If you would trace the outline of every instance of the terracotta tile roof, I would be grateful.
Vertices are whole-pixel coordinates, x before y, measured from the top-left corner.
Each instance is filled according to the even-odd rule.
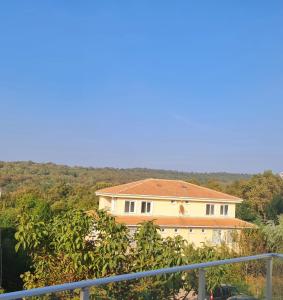
[[[205,198],[214,199],[237,200],[242,200],[238,198],[218,191],[217,191],[204,187],[189,183],[184,181],[178,180],[152,179],[147,179],[120,185],[102,189],[97,191],[97,194],[101,194],[128,195],[149,195],[154,196],[177,197],[182,197]]]
[[[197,227],[218,228],[230,228],[228,229],[237,228],[251,228],[255,227],[255,225],[236,218],[211,218],[209,217],[205,218],[183,217],[164,217],[142,216],[115,216],[116,222],[123,223],[127,225],[136,225],[142,222],[147,221],[154,220],[154,223],[160,226],[177,227]]]

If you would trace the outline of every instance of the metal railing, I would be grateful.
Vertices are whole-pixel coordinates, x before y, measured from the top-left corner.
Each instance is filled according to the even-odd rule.
[[[0,300],[4,300],[17,299],[27,297],[38,296],[46,294],[53,294],[53,293],[80,289],[80,300],[89,300],[89,287],[99,286],[111,283],[117,282],[137,279],[146,277],[187,271],[195,269],[199,269],[198,294],[198,300],[204,300],[206,296],[205,268],[236,263],[240,263],[257,260],[266,260],[266,277],[265,300],[272,300],[272,268],[273,258],[278,258],[283,259],[283,254],[268,253],[253,256],[241,257],[221,260],[187,265],[173,267],[128,274],[114,276],[97,279],[80,281],[78,282],[68,283],[40,288],[35,288],[33,289],[7,293],[0,295]]]

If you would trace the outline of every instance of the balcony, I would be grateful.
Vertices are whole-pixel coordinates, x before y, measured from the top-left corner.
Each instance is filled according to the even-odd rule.
[[[156,276],[165,276],[176,274],[187,274],[189,277],[191,271],[196,271],[198,284],[196,300],[202,300],[209,299],[213,293],[206,290],[206,272],[214,268],[218,268],[225,265],[257,262],[258,266],[263,266],[264,272],[264,294],[257,298],[247,297],[240,295],[231,297],[232,300],[243,299],[257,299],[276,300],[283,299],[283,280],[282,267],[274,275],[274,262],[282,262],[283,254],[268,253],[259,255],[206,262],[201,263],[174,267],[120,275],[92,280],[88,280],[38,288],[8,293],[0,295],[0,300],[8,300],[32,297],[38,298],[43,296],[46,299],[63,299],[80,298],[80,300],[97,299],[108,299],[100,297],[97,298],[94,291],[109,284],[124,284],[125,288],[129,287],[131,281],[140,280]],[[174,299],[191,299],[189,296],[183,297],[184,291],[180,291],[180,296],[177,295]],[[213,299],[228,299],[225,296]],[[137,299],[155,299],[154,298],[139,298]],[[133,300],[135,298],[126,298]]]

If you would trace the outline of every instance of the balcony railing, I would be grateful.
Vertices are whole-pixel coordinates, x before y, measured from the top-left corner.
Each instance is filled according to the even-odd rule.
[[[242,257],[194,264],[153,270],[135,273],[114,276],[92,280],[88,280],[45,287],[8,293],[0,295],[0,300],[7,300],[39,296],[49,294],[53,294],[58,292],[71,291],[78,289],[80,289],[80,300],[89,300],[89,290],[91,287],[95,287],[117,282],[132,280],[152,276],[188,271],[197,269],[199,273],[198,286],[198,300],[202,300],[206,299],[206,285],[205,272],[206,268],[214,267],[224,265],[237,263],[241,263],[258,260],[265,260],[266,266],[265,300],[272,300],[272,280],[273,258],[283,259],[283,254],[269,253],[252,256]]]

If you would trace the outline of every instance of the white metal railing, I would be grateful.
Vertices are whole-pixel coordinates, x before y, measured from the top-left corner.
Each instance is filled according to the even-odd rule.
[[[17,299],[26,297],[37,296],[59,292],[80,289],[80,300],[89,300],[89,288],[95,286],[99,286],[111,283],[136,279],[146,277],[187,271],[195,269],[199,269],[198,296],[198,300],[204,300],[206,296],[205,281],[205,269],[211,267],[235,263],[246,262],[256,260],[266,260],[266,294],[265,296],[266,300],[272,300],[272,262],[274,257],[283,259],[283,254],[269,253],[259,255],[234,258],[215,261],[179,266],[174,267],[127,274],[108,277],[98,279],[88,280],[51,286],[46,287],[7,293],[0,295],[0,300],[4,300]]]

